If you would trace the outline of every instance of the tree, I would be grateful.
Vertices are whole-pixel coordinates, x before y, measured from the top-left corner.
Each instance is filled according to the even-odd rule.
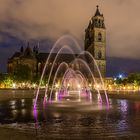
[[[6,87],[10,87],[13,83],[13,80],[11,76],[7,74],[0,74],[0,84],[4,84]]]
[[[15,68],[13,75],[15,81],[18,82],[27,82],[32,80],[32,72],[29,66],[27,65],[18,64]]]
[[[129,75],[128,78],[128,83],[134,83],[138,85],[140,85],[140,74],[138,73],[133,73]]]
[[[128,78],[123,78],[125,79],[122,79],[121,83],[125,86],[128,82]]]

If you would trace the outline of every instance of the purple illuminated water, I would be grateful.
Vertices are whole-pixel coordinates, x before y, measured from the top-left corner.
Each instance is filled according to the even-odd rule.
[[[47,59],[41,76],[40,81],[36,94],[36,98],[35,100],[34,107],[35,109],[38,99],[38,95],[39,97],[41,83],[45,75],[45,71],[49,69],[47,69],[47,65],[48,65],[53,52],[57,53],[52,62],[52,65],[50,71],[48,75],[48,79],[46,85],[47,85],[46,88],[44,95],[44,99],[46,103],[47,99],[49,99],[50,102],[52,98],[52,94],[56,93],[56,100],[59,101],[61,100],[62,96],[60,91],[65,90],[67,96],[72,90],[77,91],[77,92],[79,96],[79,102],[80,100],[81,92],[83,89],[87,90],[91,90],[89,86],[90,84],[93,87],[98,84],[97,83],[96,79],[93,74],[92,67],[96,67],[99,74],[100,80],[99,84],[101,85],[102,89],[104,92],[106,99],[106,103],[109,109],[109,102],[107,94],[105,89],[104,82],[102,76],[95,59],[94,58],[89,52],[83,51],[81,49],[76,40],[71,36],[64,36],[57,40],[52,49]],[[65,50],[66,50],[73,55],[73,59],[74,58],[69,64],[64,61],[66,60],[62,60],[62,62],[61,62],[56,70],[54,69],[54,66],[58,58],[62,56],[58,55],[64,51]],[[78,48],[79,54],[78,56],[75,56],[74,51],[71,46],[65,45],[64,44],[62,45],[61,43],[65,42],[65,39],[69,39],[69,40],[74,42],[76,47]],[[99,95],[100,103],[102,103],[102,97],[99,89],[94,88],[94,90],[96,90]],[[82,55],[85,55],[92,60],[90,64],[90,67],[85,57],[81,58]],[[64,71],[65,70],[62,77],[59,77],[59,76],[58,72],[63,70]],[[50,84],[50,80],[53,79],[53,81],[52,85]],[[62,84],[60,84],[58,86],[57,80]],[[90,74],[90,79],[86,76]],[[62,69],[62,68],[63,65],[67,67]],[[52,72],[55,70],[55,73],[54,75]],[[49,88],[51,87],[51,91],[49,91]],[[79,66],[82,65],[80,68],[76,66]],[[91,83],[88,82],[91,80]],[[90,96],[92,94],[91,92]],[[84,69],[84,73],[83,71]],[[57,98],[58,96],[58,100]]]
[[[4,100],[0,102],[0,125],[1,131],[3,127],[9,128],[8,132],[4,129],[0,135],[0,139],[3,139],[3,134],[5,138],[11,138],[10,133],[14,139],[16,134],[17,139],[24,139],[27,134],[28,138],[25,138],[32,140],[37,139],[41,140],[42,139],[76,139],[80,140],[91,139],[99,139],[106,140],[111,139],[115,140],[120,139],[130,139],[139,140],[140,136],[140,101],[121,99],[109,98],[110,108],[108,109],[106,105],[105,95],[102,93],[103,104],[100,104],[99,94],[92,94],[92,99],[88,98],[90,93],[81,93],[81,101],[79,101],[79,96],[75,93],[69,93],[69,96],[62,97],[61,101],[55,101],[55,96],[52,96],[52,102],[47,102],[43,105],[43,98],[39,98],[35,109],[33,105],[35,100],[34,98],[25,98],[27,94],[31,94],[31,91],[27,91],[22,92],[17,90],[13,95],[21,94],[24,98],[10,99]],[[7,94],[7,92],[13,92],[11,91],[3,91],[3,94]],[[43,96],[44,91],[41,91],[41,95]],[[4,135],[4,132],[6,132],[6,135]]]

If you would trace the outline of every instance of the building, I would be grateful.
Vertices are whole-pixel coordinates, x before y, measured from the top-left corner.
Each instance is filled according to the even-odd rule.
[[[49,53],[39,53],[38,47],[36,46],[32,47],[34,48],[32,50],[31,47],[28,42],[28,45],[25,47],[21,46],[20,51],[16,52],[15,53],[12,57],[8,59],[7,70],[9,74],[14,74],[15,72],[16,67],[19,65],[25,65],[29,67],[31,71],[31,75],[34,76],[41,75],[46,61],[49,55]],[[69,54],[60,54],[60,55],[59,59],[56,62],[54,66],[55,71],[56,70],[61,62],[63,61],[61,60],[65,60],[65,62],[70,63],[72,61],[73,57],[73,55]],[[47,66],[46,75],[49,73],[51,68],[56,55],[54,52],[53,54],[51,54],[50,60]],[[54,74],[53,71],[52,73]],[[25,51],[24,49],[25,48]]]
[[[85,31],[85,50],[90,52],[96,60],[97,63],[99,67],[101,73],[104,78],[106,75],[106,30],[104,22],[104,18],[103,14],[100,13],[98,6],[97,7],[96,12],[94,16],[92,17],[86,30]],[[99,74],[98,73],[96,66],[94,68],[94,73],[95,77],[98,77]]]
[[[103,77],[105,77],[106,71],[106,31],[104,22],[104,18],[102,14],[101,15],[98,7],[97,5],[96,13],[95,14],[91,19],[87,28],[85,32],[85,50],[91,53],[94,58],[95,58],[100,70]],[[8,58],[8,73],[14,73],[14,71],[17,65],[20,64],[24,65],[28,65],[31,70],[33,76],[34,75],[38,75],[40,76],[43,70],[45,63],[45,62],[49,55],[49,53],[39,53],[38,48],[36,45],[32,50],[28,42],[25,51],[24,48],[26,47],[21,47],[20,52],[16,52],[9,60]],[[65,60],[68,64],[73,60],[73,55],[71,54],[61,54],[60,60],[59,59],[55,64],[56,69],[62,61],[61,60]],[[51,67],[53,62],[56,55],[55,53],[51,55],[52,57],[47,67],[46,74],[46,75],[49,73],[47,73]],[[93,73],[95,77],[99,77],[99,75],[96,66],[94,66],[94,68]],[[86,58],[88,63],[90,64],[91,62]],[[83,69],[85,68],[82,68],[83,72],[84,71]],[[80,64],[79,66],[76,67],[80,67]],[[75,56],[77,55],[76,53]]]
[[[31,49],[29,45],[29,42],[25,50],[24,51],[24,47],[22,46],[19,52],[15,52],[15,53],[12,57],[8,59],[7,70],[9,74],[14,74],[15,70],[17,66],[18,65],[23,64],[21,65],[25,65],[29,67],[31,71],[31,74],[34,75],[36,74],[36,70],[37,62],[36,56],[38,52],[37,53],[37,49],[36,51],[34,47],[34,50]]]

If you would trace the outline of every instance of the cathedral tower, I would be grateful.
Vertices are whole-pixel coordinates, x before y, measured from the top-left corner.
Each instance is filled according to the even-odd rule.
[[[106,75],[106,30],[104,22],[104,18],[103,14],[100,13],[98,6],[97,7],[96,12],[94,16],[92,17],[86,30],[85,31],[85,50],[90,52],[93,56],[95,58],[100,70],[103,77],[107,76]],[[94,67],[94,71],[93,69],[95,77],[99,77],[99,75],[95,66]]]

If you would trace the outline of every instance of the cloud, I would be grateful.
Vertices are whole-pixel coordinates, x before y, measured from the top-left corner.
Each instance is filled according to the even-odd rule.
[[[55,40],[64,34],[71,34],[84,44],[84,31],[87,26],[90,19],[94,14],[96,9],[96,4],[100,5],[100,11],[104,14],[107,31],[107,56],[120,57],[140,58],[139,51],[140,53],[140,20],[139,15],[140,11],[139,7],[140,7],[140,0],[113,0],[115,1],[109,0],[77,0],[58,0],[60,1],[54,0],[0,0],[1,4],[0,5],[0,34],[1,38],[0,41],[5,41],[6,37],[3,37],[3,34],[6,34],[20,40],[25,40],[32,39],[37,40],[46,39]]]

